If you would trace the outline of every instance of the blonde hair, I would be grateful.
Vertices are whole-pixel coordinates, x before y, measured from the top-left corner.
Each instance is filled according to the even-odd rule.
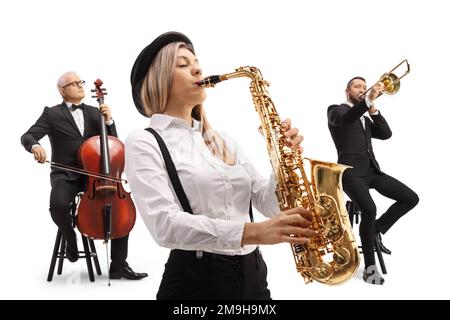
[[[193,47],[182,42],[174,42],[166,45],[160,50],[154,59],[145,77],[141,89],[140,96],[144,108],[144,112],[150,117],[154,114],[161,114],[165,113],[166,105],[171,91],[172,83],[172,78],[176,64],[176,57],[177,53],[180,48],[186,48],[194,54]],[[213,155],[220,159],[225,163],[230,165],[235,164],[236,155],[230,151],[225,141],[211,126],[207,118],[203,105],[199,104],[193,108],[191,117],[200,122],[200,129],[204,140],[206,144],[211,151]]]

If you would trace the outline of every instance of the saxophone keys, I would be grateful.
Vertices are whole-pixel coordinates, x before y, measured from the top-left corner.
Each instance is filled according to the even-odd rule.
[[[315,206],[316,210],[321,218],[325,219],[333,215],[334,215],[335,211],[333,204],[334,204],[329,197],[325,195],[321,195],[318,202],[315,203]]]
[[[343,228],[339,225],[335,224],[325,228],[324,233],[325,236],[327,240],[333,243],[334,242],[338,241],[343,235]]]
[[[333,258],[334,262],[339,265],[342,266],[343,266],[349,263],[350,261],[350,253],[346,248],[340,247],[334,251]]]
[[[330,277],[333,271],[333,269],[330,264],[329,264],[325,262],[321,262],[314,267],[312,271],[313,275],[318,279],[320,279],[322,280],[327,278]]]

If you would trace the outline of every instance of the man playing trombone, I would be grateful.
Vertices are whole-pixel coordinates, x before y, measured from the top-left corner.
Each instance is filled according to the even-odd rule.
[[[367,91],[365,79],[361,77],[354,77],[348,82],[346,90],[347,101],[339,105],[331,105],[328,109],[328,126],[338,153],[338,162],[354,167],[345,171],[343,177],[343,188],[345,192],[361,211],[360,234],[365,264],[363,276],[364,281],[373,284],[383,284],[384,280],[376,268],[374,246],[376,240],[380,245],[381,251],[388,254],[392,253],[381,243],[381,234],[385,234],[397,220],[417,205],[419,199],[416,193],[399,181],[383,172],[382,172],[373,152],[371,138],[384,140],[389,139],[392,134],[387,122],[375,106],[374,101],[385,89],[383,82],[378,82]],[[397,201],[382,215],[376,220],[376,206],[368,190],[374,189],[384,196]],[[369,116],[365,116],[367,111]]]

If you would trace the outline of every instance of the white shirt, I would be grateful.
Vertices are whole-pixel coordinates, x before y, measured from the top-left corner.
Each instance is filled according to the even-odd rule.
[[[366,104],[369,110],[371,108],[373,104],[366,96],[365,99]],[[365,119],[363,115],[362,117],[361,115],[360,120],[362,123],[363,128],[365,129]],[[353,103],[347,100],[347,101],[343,103],[346,104],[350,106],[351,107],[353,107]],[[379,113],[378,109],[377,111],[370,115],[378,115]]]
[[[84,119],[83,110],[79,108],[78,107],[75,111],[71,108],[73,104],[74,103],[66,102],[65,103],[69,109],[70,113],[71,113],[78,128],[82,136],[84,135]]]
[[[229,255],[243,255],[251,252],[257,247],[253,245],[241,246],[244,224],[249,221],[249,207],[250,197],[254,207],[266,216],[271,217],[280,211],[275,191],[276,183],[274,176],[265,180],[256,170],[233,140],[222,134],[230,150],[236,151],[236,164],[231,166],[214,156],[205,143],[200,130],[198,121],[193,120],[193,127],[189,126],[184,120],[166,115],[154,114],[149,125],[161,135],[171,155],[194,215],[184,212],[180,205],[168,176],[160,150],[156,140],[152,134],[143,129],[132,132],[128,137],[125,144],[125,170],[130,188],[138,210],[155,241],[161,246],[173,249],[198,250]]]
[[[83,110],[79,108],[75,109],[77,110],[72,110],[71,106],[72,108],[73,103],[67,102],[65,102],[65,103],[69,109],[82,136],[84,135],[84,119]],[[113,120],[112,119],[110,120],[105,122],[106,125],[111,125],[113,124]]]

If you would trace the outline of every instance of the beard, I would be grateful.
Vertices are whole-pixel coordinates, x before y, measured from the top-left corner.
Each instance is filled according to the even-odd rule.
[[[364,95],[358,94],[354,94],[356,95],[349,95],[349,100],[352,104],[356,104],[362,100],[363,98],[364,100]]]

